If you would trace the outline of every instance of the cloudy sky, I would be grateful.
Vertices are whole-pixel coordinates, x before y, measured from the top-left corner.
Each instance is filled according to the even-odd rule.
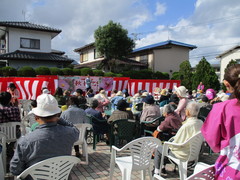
[[[61,29],[62,33],[53,39],[51,48],[65,51],[70,58],[76,59],[80,58],[73,50],[94,41],[93,35],[95,30],[98,26],[107,24],[109,20],[120,23],[124,28],[128,30],[130,37],[136,39],[136,48],[170,39],[195,45],[199,48],[190,52],[190,61],[193,66],[197,64],[204,55],[210,63],[218,63],[215,57],[224,51],[232,47],[240,44],[240,0],[0,0],[0,21],[28,21],[34,23],[50,26],[56,28]]]

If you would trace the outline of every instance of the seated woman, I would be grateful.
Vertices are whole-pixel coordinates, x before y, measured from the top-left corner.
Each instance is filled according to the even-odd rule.
[[[62,88],[58,87],[55,92],[54,95],[54,96],[58,102],[58,104],[59,106],[66,105],[66,99],[63,95],[63,91]]]
[[[110,102],[106,94],[105,90],[101,90],[99,93],[94,96],[94,98],[98,100],[98,107],[95,109],[101,112],[102,114],[104,111],[104,107],[106,107]]]
[[[128,107],[128,103],[126,101],[122,99],[123,100],[119,100],[117,104],[117,109],[114,111],[113,112],[111,116],[109,117],[108,122],[110,125],[113,121],[117,120],[122,119],[133,119],[133,113],[131,111],[127,111],[126,108]]]
[[[165,118],[165,120],[158,126],[157,131],[161,132],[158,137],[161,139],[159,140],[163,140],[165,141],[170,139],[181,126],[183,121],[179,115],[175,112],[174,113],[175,108],[170,104],[168,104],[163,107],[163,115]]]
[[[143,121],[151,121],[158,117],[160,117],[160,111],[159,106],[158,106],[154,104],[155,100],[154,102],[154,97],[151,95],[147,95],[144,99],[143,97],[144,106],[143,104],[143,109],[140,119],[141,123]],[[155,128],[154,131],[157,128],[157,122],[156,122],[152,124],[147,125],[154,128]]]
[[[192,101],[193,102],[188,103],[185,113],[186,113],[187,118],[183,125],[180,128],[177,133],[173,138],[173,143],[180,144],[185,142],[196,134],[200,131],[203,124],[203,122],[197,118],[197,117],[199,110],[199,106],[196,102]],[[187,160],[190,150],[189,146],[182,146],[182,147],[171,149],[171,153],[177,158],[185,160],[186,159]],[[160,170],[160,163],[162,151],[162,146],[158,146],[158,147],[155,152],[154,161],[155,170],[154,171],[155,174],[159,174]]]

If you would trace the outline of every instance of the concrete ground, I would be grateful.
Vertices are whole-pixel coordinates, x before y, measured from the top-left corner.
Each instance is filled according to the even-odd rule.
[[[109,179],[109,174],[110,158],[111,154],[109,145],[108,147],[105,142],[101,142],[97,144],[96,152],[92,149],[92,145],[88,145],[89,160],[89,164],[87,165],[86,165],[82,162],[74,167],[71,173],[71,176],[72,180],[90,180],[94,179],[99,180],[105,180]],[[199,162],[204,162],[208,164],[214,164],[215,161],[218,156],[219,155],[214,153],[209,155],[208,148],[204,147],[201,153],[199,158]],[[174,180],[179,179],[179,177],[178,170],[174,171],[174,165],[170,164],[167,164],[166,168],[167,172],[167,174],[162,174],[161,176],[166,179],[170,180]],[[121,173],[118,167],[116,165],[114,172],[114,180],[119,180],[122,178]],[[141,179],[141,173],[139,172],[132,172],[132,179],[135,180]],[[188,171],[188,176],[192,174],[193,172],[193,168],[189,170]],[[148,176],[147,179],[151,179]],[[80,158],[82,159],[83,162],[84,158]],[[150,166],[153,167],[153,165]],[[153,159],[152,162],[153,164]]]

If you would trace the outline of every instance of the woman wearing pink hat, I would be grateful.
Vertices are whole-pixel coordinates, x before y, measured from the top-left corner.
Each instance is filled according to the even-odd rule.
[[[187,105],[188,101],[188,99],[187,90],[185,86],[181,86],[179,87],[175,87],[176,93],[180,100],[178,104],[177,109],[174,111],[178,114],[179,114],[182,119],[185,120],[186,116],[185,113],[185,109]]]

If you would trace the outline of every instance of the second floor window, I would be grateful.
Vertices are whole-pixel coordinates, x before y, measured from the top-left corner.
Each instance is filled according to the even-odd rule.
[[[86,52],[82,54],[83,58],[83,62],[88,61],[88,52]]]
[[[148,64],[148,55],[141,55],[140,58],[140,62],[143,63]]]
[[[20,39],[20,48],[35,49],[40,49],[40,40],[38,39],[21,38]]]
[[[97,59],[103,57],[103,55],[101,55],[101,53],[95,49],[94,50],[94,59]]]

